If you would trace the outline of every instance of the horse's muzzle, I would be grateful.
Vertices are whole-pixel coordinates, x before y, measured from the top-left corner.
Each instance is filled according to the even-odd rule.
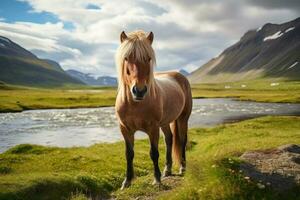
[[[147,92],[147,86],[143,86],[145,87],[141,89],[139,89],[136,85],[132,87],[132,93],[134,100],[138,101],[143,100],[145,95]]]

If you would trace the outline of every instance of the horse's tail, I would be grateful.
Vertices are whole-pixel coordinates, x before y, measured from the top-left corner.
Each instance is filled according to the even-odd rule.
[[[188,120],[192,110],[192,97],[190,85],[188,81],[183,75],[179,74],[178,73],[183,84],[182,83],[183,90],[185,94],[185,103],[184,108],[182,112],[178,118],[172,123],[171,124],[173,136],[173,157],[174,161],[178,164],[184,164],[185,166],[185,153],[187,141],[188,124]]]
[[[173,160],[174,160],[176,164],[180,164],[182,152],[182,145],[180,137],[178,128],[178,124],[177,120],[172,123],[173,142],[172,149]]]
[[[182,158],[183,148],[185,148],[187,140],[187,131],[183,130],[187,128],[183,127],[185,126],[185,122],[180,119],[178,119],[172,123],[173,142],[172,149],[173,160],[174,160],[176,164],[181,164]]]

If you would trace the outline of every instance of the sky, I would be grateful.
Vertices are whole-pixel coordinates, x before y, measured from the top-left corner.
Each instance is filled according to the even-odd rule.
[[[218,56],[224,49],[238,41],[246,31],[258,28],[266,23],[281,23],[292,20],[300,16],[300,0],[188,0],[62,0],[1,0],[0,7],[0,35],[7,37],[40,57],[55,60],[65,69],[74,69],[86,73],[90,73],[96,76],[107,75],[116,76],[116,69],[114,59],[116,50],[119,44],[119,36],[122,31],[129,32],[136,30],[152,31],[154,35],[153,47],[156,53],[157,64],[156,71],[185,69],[190,72],[196,69],[214,57]]]

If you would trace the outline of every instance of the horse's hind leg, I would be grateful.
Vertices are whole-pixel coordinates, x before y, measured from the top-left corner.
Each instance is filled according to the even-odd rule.
[[[134,132],[129,131],[124,127],[121,126],[121,131],[125,141],[126,149],[126,154],[127,166],[126,177],[122,184],[121,190],[122,189],[123,190],[124,188],[129,187],[134,176],[133,166],[134,150]]]
[[[183,174],[185,172],[186,168],[186,150],[187,138],[188,124],[188,120],[182,117],[179,117],[176,121],[178,128],[177,126],[180,135],[181,149],[180,167],[179,174]]]
[[[165,167],[163,172],[163,176],[166,177],[171,175],[172,173],[172,142],[173,144],[172,133],[169,124],[160,128],[163,130],[166,147],[166,162]]]

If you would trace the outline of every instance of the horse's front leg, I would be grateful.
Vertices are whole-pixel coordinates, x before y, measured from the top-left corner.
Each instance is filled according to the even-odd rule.
[[[127,168],[126,173],[126,177],[122,184],[121,190],[130,186],[131,184],[131,182],[134,176],[133,166],[134,150],[134,132],[130,131],[126,128],[122,126],[121,127],[121,131],[125,141],[126,151]]]
[[[158,145],[159,139],[159,128],[158,126],[151,129],[148,134],[149,134],[150,141],[151,147],[150,152],[150,156],[153,162],[154,168],[154,179],[155,177],[153,184],[160,184],[161,180],[161,173],[159,167],[158,161],[159,157]]]

